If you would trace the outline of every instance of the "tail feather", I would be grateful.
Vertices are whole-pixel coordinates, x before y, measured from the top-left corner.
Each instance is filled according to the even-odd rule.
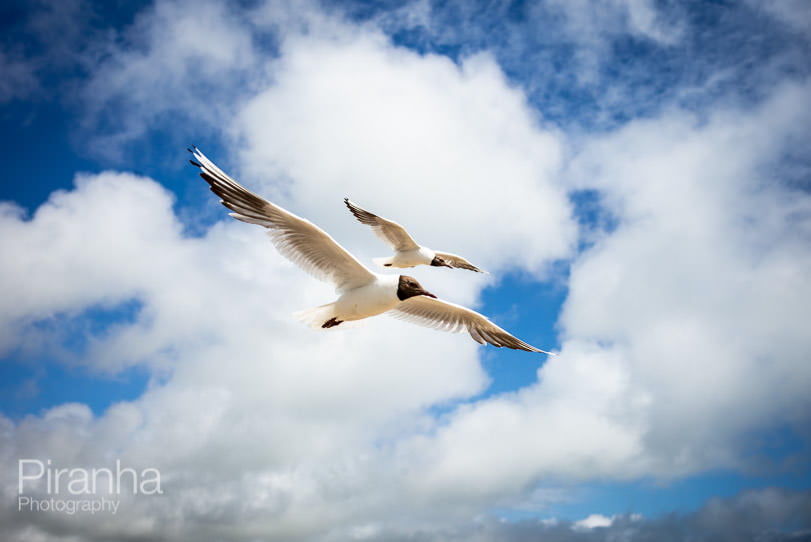
[[[335,302],[304,310],[294,313],[294,317],[314,329],[321,329],[323,324],[332,318],[336,316],[335,311]]]

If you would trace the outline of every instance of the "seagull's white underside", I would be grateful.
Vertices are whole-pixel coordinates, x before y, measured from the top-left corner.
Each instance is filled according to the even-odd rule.
[[[375,280],[367,285],[344,292],[334,303],[335,309],[335,317],[339,320],[349,321],[363,319],[389,311],[400,303],[397,293],[399,276],[376,274]]]
[[[320,328],[326,322],[332,319],[342,322],[348,322],[360,320],[381,314],[394,309],[401,302],[397,296],[399,275],[376,274],[375,280],[366,285],[344,291],[335,302],[297,313],[298,318],[314,328]]]
[[[374,261],[378,264],[386,267],[401,268],[408,268],[415,267],[419,265],[430,265],[436,254],[433,250],[422,246],[417,249],[402,251],[397,251],[393,256],[389,257],[375,258]]]

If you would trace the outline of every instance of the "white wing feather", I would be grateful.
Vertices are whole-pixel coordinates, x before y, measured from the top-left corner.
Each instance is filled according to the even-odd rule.
[[[344,199],[346,205],[359,222],[370,226],[375,234],[382,240],[388,244],[395,250],[401,252],[414,250],[418,250],[420,247],[402,226],[397,223],[378,216],[359,207],[353,203],[347,198]]]
[[[481,344],[489,343],[497,347],[506,347],[514,349],[552,354],[534,347],[510,334],[480,314],[467,308],[445,301],[424,296],[414,296],[399,304],[391,313],[394,317],[431,328],[452,332],[467,330],[473,339]]]
[[[470,263],[467,259],[458,255],[450,253],[435,252],[435,255],[443,259],[443,260],[454,268],[457,268],[469,270],[481,273],[487,273],[487,272]]]
[[[224,172],[195,147],[192,152],[197,161],[190,162],[201,169],[201,177],[209,183],[212,191],[220,197],[223,205],[234,212],[229,214],[238,220],[266,227],[273,243],[281,254],[316,278],[331,284],[340,291],[358,287],[373,281],[376,277],[372,273],[322,229],[310,222],[264,199],[243,187]]]

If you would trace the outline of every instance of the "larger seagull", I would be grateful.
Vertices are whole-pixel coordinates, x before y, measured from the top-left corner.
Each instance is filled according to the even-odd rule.
[[[201,176],[221,199],[221,203],[231,211],[230,216],[245,222],[262,226],[268,229],[268,234],[279,252],[316,278],[333,285],[340,296],[334,302],[306,311],[301,315],[312,325],[330,329],[347,321],[359,320],[387,312],[397,317],[430,327],[453,332],[466,329],[474,340],[482,344],[489,343],[495,346],[535,352],[549,353],[534,347],[510,334],[480,314],[464,307],[438,299],[422,287],[416,279],[403,275],[384,275],[371,272],[321,228],[260,197],[238,184],[195,147],[190,149],[196,160],[189,161],[201,170]]]

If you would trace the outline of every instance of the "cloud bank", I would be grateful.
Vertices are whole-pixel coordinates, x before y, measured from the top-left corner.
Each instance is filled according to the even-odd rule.
[[[1,418],[0,449],[6,465],[21,457],[51,458],[58,465],[105,466],[114,457],[134,466],[159,468],[166,478],[164,497],[125,498],[116,516],[25,515],[7,505],[0,514],[15,539],[384,540],[521,540],[539,536],[563,540],[616,537],[678,539],[708,529],[755,536],[780,523],[806,529],[807,494],[768,490],[712,503],[686,518],[590,517],[579,523],[498,522],[491,510],[532,505],[540,514],[551,501],[532,501],[538,490],[596,480],[671,479],[717,468],[749,470],[765,459],[747,441],[778,426],[808,442],[809,350],[803,317],[811,298],[809,251],[811,201],[806,190],[785,183],[784,158],[808,140],[808,76],[782,80],[753,105],[734,96],[695,111],[676,99],[653,114],[598,133],[568,133],[532,105],[531,91],[514,83],[501,67],[499,55],[480,51],[457,59],[395,45],[387,18],[357,21],[311,5],[301,9],[270,2],[238,14],[213,1],[192,9],[184,3],[160,2],[140,15],[123,41],[114,42],[79,93],[85,98],[84,121],[122,151],[170,119],[223,134],[223,157],[213,156],[252,188],[318,223],[363,259],[386,250],[339,205],[344,196],[407,225],[424,243],[459,251],[497,274],[520,272],[533,280],[566,280],[569,292],[558,323],[561,353],[538,368],[537,381],[514,392],[479,398],[488,383],[475,342],[379,318],[358,329],[317,335],[288,317],[291,312],[331,300],[332,293],[277,256],[258,229],[224,219],[195,237],[185,232],[171,195],[157,180],[122,172],[80,174],[72,191],[55,193],[29,216],[10,202],[0,206],[3,259],[0,349],[52,357],[114,374],[129,366],[144,366],[156,377],[142,397],[95,415],[83,404],[66,404],[18,421]],[[635,35],[667,49],[686,39],[687,27],[665,25],[668,16],[647,2],[614,2],[607,7],[618,19],[598,35]],[[131,318],[88,331],[78,348],[66,335],[63,321],[80,326],[88,309],[114,307],[135,299],[139,306]],[[489,278],[430,275],[431,288],[460,303],[477,304]],[[576,193],[594,193],[610,227],[574,217]],[[599,22],[573,3],[563,9],[566,29]],[[0,472],[4,503],[16,501],[16,468]],[[422,4],[409,5],[409,25],[439,20]],[[571,263],[568,274],[558,275],[560,260]]]

